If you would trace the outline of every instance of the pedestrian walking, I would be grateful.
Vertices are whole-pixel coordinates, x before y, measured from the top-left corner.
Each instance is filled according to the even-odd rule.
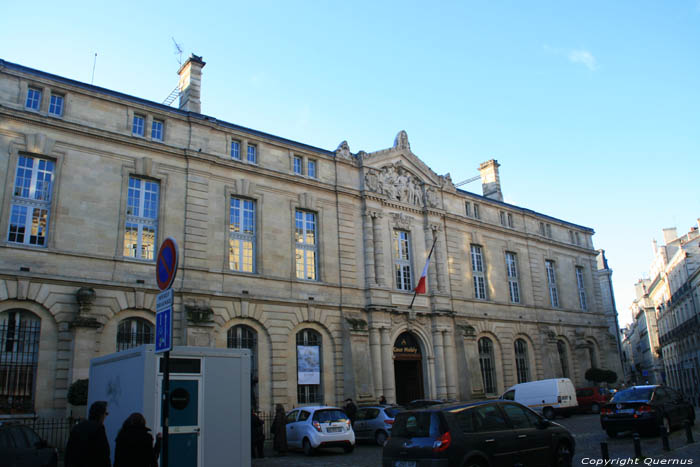
[[[344,409],[349,418],[351,422],[351,424],[354,424],[356,417],[357,407],[352,398],[348,398],[344,407]]]
[[[384,395],[381,395],[379,399],[379,404],[382,405],[387,405],[387,401]]]
[[[252,454],[252,458],[264,458],[264,444],[265,438],[263,426],[264,426],[264,422],[253,410],[251,413],[251,432]]]
[[[271,429],[273,434],[273,449],[280,455],[286,454],[287,448],[286,423],[286,414],[282,404],[276,404],[276,412]]]
[[[114,467],[158,467],[158,458],[160,450],[161,437],[159,433],[154,447],[153,438],[142,414],[138,413],[132,413],[124,422],[116,438]]]
[[[65,452],[64,463],[64,467],[111,467],[110,454],[110,449],[104,426],[104,420],[108,414],[106,401],[96,401],[89,407],[88,420],[83,421],[78,424],[71,430]]]

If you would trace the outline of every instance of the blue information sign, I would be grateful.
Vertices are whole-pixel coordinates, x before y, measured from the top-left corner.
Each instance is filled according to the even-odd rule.
[[[173,292],[170,288],[158,294],[156,301],[156,324],[155,349],[156,353],[160,353],[172,350],[172,324]]]

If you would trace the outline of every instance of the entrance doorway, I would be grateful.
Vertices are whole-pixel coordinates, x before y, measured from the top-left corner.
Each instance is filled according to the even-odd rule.
[[[397,404],[403,405],[413,400],[424,398],[422,371],[422,356],[418,342],[414,335],[409,332],[405,332],[399,336],[395,342],[393,349],[396,398]]]

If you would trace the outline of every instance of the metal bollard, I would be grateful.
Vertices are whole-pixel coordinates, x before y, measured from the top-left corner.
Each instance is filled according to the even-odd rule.
[[[684,425],[686,432],[687,443],[690,444],[694,442],[693,434],[689,420],[685,420]]]
[[[666,451],[670,451],[669,439],[668,435],[669,435],[668,431],[664,425],[659,426],[659,431],[661,435],[663,450]]]
[[[633,435],[633,439],[635,455],[636,458],[640,458],[642,457],[641,446],[640,437],[638,433],[634,433]]]
[[[602,458],[605,462],[610,460],[608,447],[608,443],[606,442],[601,442],[600,444],[601,448],[601,452]]]

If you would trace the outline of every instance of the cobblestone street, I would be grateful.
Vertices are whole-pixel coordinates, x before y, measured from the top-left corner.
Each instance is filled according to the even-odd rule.
[[[574,434],[576,441],[576,449],[573,466],[594,465],[601,457],[600,442],[608,442],[610,459],[625,459],[634,457],[633,439],[631,434],[622,435],[615,439],[610,439],[600,427],[599,415],[575,415],[567,419],[557,417],[556,422],[566,427]],[[287,467],[306,466],[335,466],[340,467],[349,466],[358,467],[381,466],[382,451],[380,447],[367,443],[360,443],[351,454],[345,454],[339,449],[320,450],[309,457],[300,452],[291,452],[284,456],[277,457],[273,455],[270,442],[266,446],[266,459],[253,459],[252,466],[283,466]],[[700,463],[700,423],[693,428],[695,444],[686,446],[686,435],[683,429],[675,429],[669,437],[671,452],[664,454],[660,436],[641,436],[642,456],[651,457],[662,457],[668,459],[693,459],[695,464]],[[640,461],[637,465],[660,465],[648,459],[646,464]]]

